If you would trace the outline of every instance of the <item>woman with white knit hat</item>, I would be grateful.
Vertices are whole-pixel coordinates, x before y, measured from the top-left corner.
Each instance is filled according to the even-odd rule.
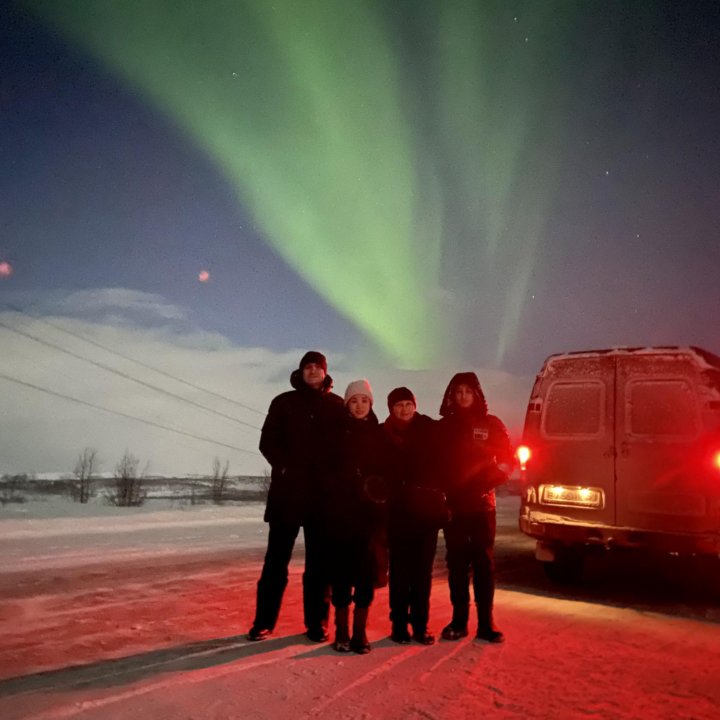
[[[338,475],[329,492],[328,528],[330,537],[332,601],[335,608],[336,637],[333,648],[339,652],[353,651],[360,654],[368,653],[371,648],[367,638],[366,629],[369,608],[373,600],[375,587],[383,585],[384,566],[378,573],[377,550],[384,537],[384,506],[371,498],[367,491],[368,481],[378,477],[381,467],[381,437],[378,420],[372,408],[373,396],[369,382],[365,378],[349,383],[344,396],[346,409],[339,446]],[[355,604],[351,636],[349,612],[353,600]]]

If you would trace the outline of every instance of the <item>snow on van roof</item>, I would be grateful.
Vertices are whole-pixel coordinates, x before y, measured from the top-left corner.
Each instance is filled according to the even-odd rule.
[[[693,355],[697,360],[700,367],[706,369],[720,370],[720,356],[695,346],[649,346],[627,347],[619,346],[610,348],[567,352],[550,355],[545,361],[543,367],[554,361],[565,358],[590,357],[601,355],[624,355],[628,354],[641,355],[653,355],[684,354]]]

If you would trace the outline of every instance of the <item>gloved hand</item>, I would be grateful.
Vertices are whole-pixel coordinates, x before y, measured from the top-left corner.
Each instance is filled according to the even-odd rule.
[[[509,477],[509,472],[500,465],[494,462],[487,464],[483,470],[472,479],[473,483],[482,488],[482,492],[489,492],[507,482]]]

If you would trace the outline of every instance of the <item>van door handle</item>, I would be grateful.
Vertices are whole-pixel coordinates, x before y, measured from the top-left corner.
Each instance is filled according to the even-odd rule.
[[[625,442],[622,442],[620,448],[620,453],[622,457],[628,457],[630,453],[630,448],[629,443]]]

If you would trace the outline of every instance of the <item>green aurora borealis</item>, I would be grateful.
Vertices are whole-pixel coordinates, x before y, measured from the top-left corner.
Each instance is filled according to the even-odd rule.
[[[563,109],[573,89],[566,42],[574,21],[572,3],[559,15],[539,2],[520,15],[504,2],[437,1],[424,2],[253,0],[219,2],[56,0],[29,0],[23,4],[72,43],[87,50],[169,116],[208,154],[235,188],[273,249],[321,295],[403,367],[430,367],[440,355],[465,359],[475,345],[492,348],[491,357],[498,364],[515,338],[560,165]],[[471,317],[478,334],[473,338],[462,337],[457,328]]]

